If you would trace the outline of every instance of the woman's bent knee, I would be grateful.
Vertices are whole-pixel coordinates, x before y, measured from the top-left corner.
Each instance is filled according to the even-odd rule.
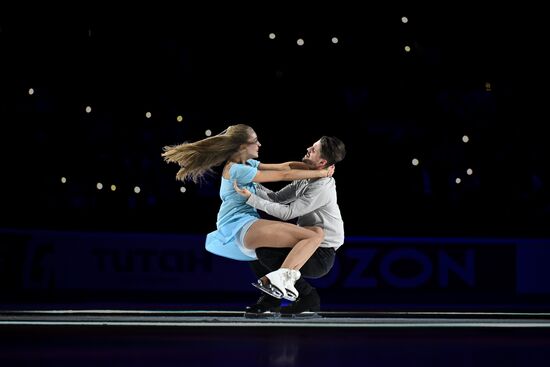
[[[322,241],[324,238],[324,231],[322,228],[318,227],[308,227],[315,233],[314,237],[320,241]]]

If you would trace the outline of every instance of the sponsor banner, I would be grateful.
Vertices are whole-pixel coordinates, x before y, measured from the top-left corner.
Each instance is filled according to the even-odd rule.
[[[28,289],[83,290],[122,290],[126,291],[139,290],[170,291],[247,290],[254,289],[250,284],[255,278],[247,263],[228,259],[212,255],[204,249],[205,236],[129,233],[58,232],[42,231],[5,231],[0,231],[0,274],[9,273],[10,277],[3,277],[3,282],[9,283],[10,288]]]
[[[6,292],[19,290],[168,291],[254,291],[250,284],[255,278],[247,263],[228,259],[210,254],[204,248],[205,235],[32,231],[0,229],[0,284]],[[323,278],[311,280],[315,286],[349,294],[350,290],[368,289],[369,295],[413,292],[417,294],[460,295],[497,295],[550,294],[550,284],[550,240],[449,238],[401,238],[347,237],[346,242],[338,251],[334,268]]]

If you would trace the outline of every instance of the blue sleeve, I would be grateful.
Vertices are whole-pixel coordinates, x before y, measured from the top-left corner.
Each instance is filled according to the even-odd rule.
[[[258,168],[242,164],[235,163],[231,166],[230,171],[230,180],[232,181],[237,180],[237,185],[245,185],[251,183],[256,175]]]
[[[261,162],[253,159],[249,159],[248,158],[247,163],[250,165],[255,168],[259,168],[258,167]]]

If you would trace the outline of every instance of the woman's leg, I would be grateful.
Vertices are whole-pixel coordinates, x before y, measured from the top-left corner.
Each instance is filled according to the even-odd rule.
[[[317,249],[324,237],[324,233],[322,229],[318,227],[300,227],[290,223],[261,219],[252,224],[245,235],[244,242],[245,247],[252,249],[264,247],[292,248],[281,267],[290,269],[299,270]]]
[[[259,219],[248,230],[244,239],[244,245],[248,248],[274,247],[279,248],[291,248],[283,263],[279,269],[267,274],[253,285],[265,292],[277,298],[285,298],[291,301],[295,301],[300,294],[294,286],[295,282],[300,278],[300,274],[299,270],[312,255],[318,247],[322,240],[324,235],[323,229],[314,227],[309,229],[283,222],[266,220]]]
[[[303,266],[310,258],[317,249],[322,241],[324,237],[324,232],[321,228],[317,227],[302,227],[310,230],[317,234],[318,243],[314,246],[302,246],[298,247],[295,245],[291,250],[287,256],[285,260],[281,266],[282,268],[301,269]],[[296,266],[296,261],[301,261],[297,264]]]

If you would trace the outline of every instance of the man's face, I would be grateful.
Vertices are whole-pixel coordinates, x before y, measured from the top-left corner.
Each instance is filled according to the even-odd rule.
[[[302,162],[306,163],[308,165],[312,168],[318,169],[319,168],[323,168],[326,163],[325,159],[321,158],[321,144],[319,140],[307,149],[306,155],[302,158]]]

